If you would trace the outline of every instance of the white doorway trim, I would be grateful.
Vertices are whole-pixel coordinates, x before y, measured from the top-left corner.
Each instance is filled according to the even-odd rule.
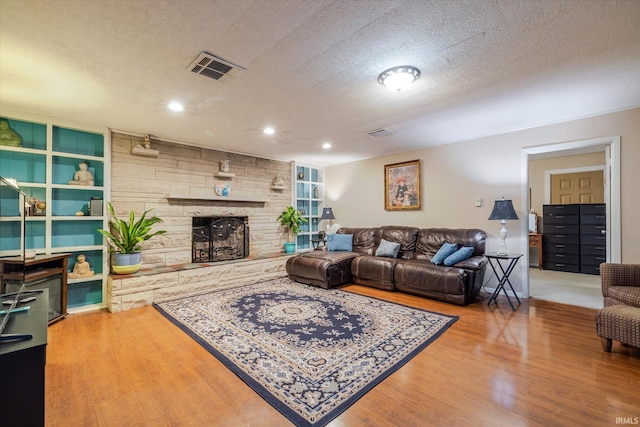
[[[589,152],[604,151],[606,159],[605,174],[605,201],[607,205],[607,235],[608,239],[607,252],[607,262],[621,262],[621,253],[620,184],[620,136],[608,137],[522,148],[521,156],[522,185],[521,190],[521,206],[522,212],[529,212],[529,163],[530,157],[554,157]],[[529,248],[528,239],[523,239],[521,251],[524,255],[521,265],[522,293],[524,297],[529,298]],[[528,236],[528,221],[522,221],[521,230],[523,236]],[[545,201],[547,197],[545,192]]]

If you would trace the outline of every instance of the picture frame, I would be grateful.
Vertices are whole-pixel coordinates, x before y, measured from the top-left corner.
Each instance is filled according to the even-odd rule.
[[[420,160],[411,160],[411,161],[389,164],[384,166],[385,182],[385,210],[391,211],[400,210],[417,210],[421,209],[420,184]]]

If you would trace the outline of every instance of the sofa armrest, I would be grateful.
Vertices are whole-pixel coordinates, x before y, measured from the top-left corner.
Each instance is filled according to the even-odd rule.
[[[484,269],[488,261],[487,257],[481,256],[473,256],[469,258],[461,261],[455,264],[454,267],[469,270],[479,270]]]
[[[640,264],[628,264],[606,263],[602,263],[600,266],[602,292],[604,297],[608,297],[608,290],[610,286],[627,286],[640,287]]]

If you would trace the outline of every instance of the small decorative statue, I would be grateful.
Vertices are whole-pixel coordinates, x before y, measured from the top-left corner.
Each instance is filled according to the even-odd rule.
[[[8,122],[4,120],[0,120],[0,145],[10,146],[17,147],[22,147],[22,142],[21,138],[15,131],[11,129]]]
[[[151,147],[150,139],[150,135],[145,135],[144,137],[144,141],[142,145],[143,145],[144,149],[150,149]]]
[[[77,261],[72,272],[68,274],[68,278],[76,278],[89,277],[95,274],[91,269],[90,264],[86,260],[85,255],[81,254],[77,256]]]
[[[284,185],[284,180],[282,177],[278,176],[277,176],[275,177],[274,178],[272,184],[277,187],[283,187]]]
[[[219,165],[220,172],[229,172],[229,167],[230,161],[228,160],[221,160],[219,163],[220,167]]]
[[[80,162],[79,165],[79,170],[75,172],[73,181],[68,181],[69,185],[73,185],[94,186],[94,180],[93,176],[91,172],[87,170],[88,166],[86,162]]]

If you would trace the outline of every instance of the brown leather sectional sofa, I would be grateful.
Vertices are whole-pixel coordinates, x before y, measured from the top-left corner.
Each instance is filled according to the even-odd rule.
[[[395,226],[384,226],[375,228],[340,228],[336,233],[353,235],[352,251],[334,251],[318,250],[304,253],[288,259],[286,269],[290,278],[299,282],[325,288],[330,288],[348,283],[354,283],[389,290],[395,290],[460,305],[466,305],[474,301],[482,285],[487,263],[485,254],[486,233],[478,229],[455,229],[439,228],[421,229],[413,227]],[[431,260],[445,242],[474,248],[471,257],[450,266],[432,264]],[[401,244],[397,257],[381,257],[375,255],[381,239]]]

